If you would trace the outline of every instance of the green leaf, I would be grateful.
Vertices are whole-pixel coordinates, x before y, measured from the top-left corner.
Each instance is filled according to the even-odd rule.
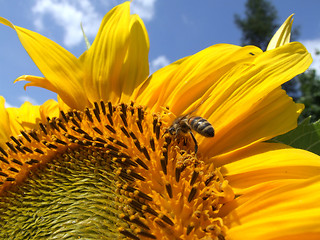
[[[273,142],[283,143],[291,146],[297,148],[303,149],[317,154],[320,155],[320,119],[316,122],[312,123],[310,123],[310,117],[305,119],[299,124],[297,128],[285,134],[278,136],[271,140]]]

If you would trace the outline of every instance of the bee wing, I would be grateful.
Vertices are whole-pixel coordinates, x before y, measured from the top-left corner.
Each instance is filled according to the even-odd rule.
[[[187,113],[187,114],[182,115],[178,117],[174,120],[173,124],[178,123],[182,120],[188,117],[191,113]]]
[[[181,116],[180,120],[184,118],[185,118],[193,113],[207,100],[211,95],[208,96],[201,101],[194,109],[187,113],[182,116],[184,117]]]

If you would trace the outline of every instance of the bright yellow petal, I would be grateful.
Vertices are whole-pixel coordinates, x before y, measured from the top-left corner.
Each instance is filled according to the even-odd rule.
[[[39,109],[42,122],[45,122],[45,120],[48,116],[50,118],[59,117],[60,112],[59,105],[56,101],[51,99],[51,100],[46,101],[43,105],[40,106],[40,109]]]
[[[86,106],[89,106],[83,85],[83,68],[81,62],[69,52],[56,43],[37,33],[14,25],[4,18],[0,18],[0,23],[4,24],[14,29],[17,33],[22,44],[28,53],[45,77],[46,81],[50,82],[50,86],[49,90],[54,90],[58,93],[65,103],[67,103],[71,108],[82,109]],[[37,83],[42,87],[48,86],[48,83],[39,83],[39,79],[33,78],[29,78],[25,80],[32,81],[31,85],[38,86]]]
[[[234,149],[243,147],[258,141],[263,141],[288,131],[296,127],[297,118],[303,109],[303,105],[294,103],[278,86],[291,79],[308,68],[312,61],[311,55],[307,51],[304,46],[299,43],[291,43],[263,53],[256,57],[250,66],[240,66],[229,71],[212,90],[211,97],[198,110],[206,117],[216,130],[216,136],[211,139],[204,139],[203,149],[207,151],[210,156],[223,153]]]
[[[221,92],[214,92],[213,89],[219,85],[220,81],[226,73],[238,65],[246,66],[252,63],[257,55],[261,53],[260,49],[253,46],[249,46],[242,48],[238,46],[225,44],[219,44],[210,47],[191,56],[180,60],[165,67],[154,73],[149,79],[139,86],[134,95],[135,101],[148,106],[154,111],[159,111],[163,107],[170,106],[170,110],[176,115],[180,115],[184,112],[190,110],[196,106],[195,102],[200,99],[206,94],[210,94],[214,97]]]
[[[37,124],[41,119],[39,110],[41,106],[33,106],[30,102],[26,102],[19,108],[15,108],[13,107],[9,108],[5,108],[4,104],[5,102],[4,98],[0,96],[0,109],[1,113],[0,128],[0,146],[3,148],[7,148],[5,142],[10,141],[10,137],[20,135],[20,131],[29,130],[36,128]],[[46,113],[50,115],[48,110]]]
[[[230,228],[227,234],[227,239],[233,240],[242,239],[320,239],[320,210],[319,205],[320,197],[319,193],[320,189],[320,177],[318,176],[305,180],[292,180],[285,184],[276,188],[266,189],[256,188],[255,190],[242,195],[234,201],[233,205],[237,206],[226,218],[226,222]]]
[[[222,44],[213,46],[198,53],[170,65],[154,73],[149,79],[139,86],[134,96],[136,102],[147,105],[153,111],[159,111],[163,107],[169,106],[171,111],[177,116],[192,110],[204,99],[205,101],[193,115],[199,115],[209,120],[215,129],[216,134],[214,138],[204,138],[200,136],[196,136],[200,145],[200,150],[211,156],[224,153],[257,142],[266,140],[295,128],[297,119],[303,108],[303,105],[294,103],[280,88],[281,84],[291,79],[308,68],[312,61],[311,56],[301,43],[291,43],[263,53],[259,49],[252,46],[244,47]]]
[[[277,31],[270,41],[267,48],[267,51],[281,46],[290,42],[290,38],[292,25],[293,21],[293,15],[295,14],[291,14],[286,20]]]
[[[9,136],[13,135],[16,136],[21,134],[20,131],[25,131],[39,128],[38,124],[41,122],[46,123],[48,117],[52,118],[55,117],[59,117],[59,112],[58,103],[53,100],[48,100],[41,106],[37,105],[33,105],[28,102],[23,103],[20,108],[6,108],[9,118],[9,125],[11,131]]]
[[[254,185],[266,182],[270,182],[283,179],[302,179],[309,178],[320,175],[320,156],[304,150],[292,148],[283,144],[269,143],[260,143],[245,149],[231,153],[230,154],[212,159],[213,162],[218,166],[222,164],[221,172],[228,180],[231,186],[235,189],[242,189],[251,187]]]
[[[65,112],[67,112],[71,110],[71,108],[65,103],[63,101],[60,97],[59,94],[57,97],[58,101],[59,109]]]
[[[161,107],[170,106],[170,109],[174,114],[179,115],[195,106],[194,102],[206,95],[212,95],[203,105],[202,109],[207,105],[211,106],[215,109],[222,108],[226,99],[231,98],[236,100],[249,92],[258,99],[264,96],[282,84],[298,74],[306,70],[312,61],[310,53],[300,43],[292,43],[274,50],[262,53],[260,49],[252,46],[241,47],[225,44],[219,44],[208,48],[196,54],[181,60],[161,69],[153,74],[149,79],[139,86],[135,93],[136,101],[147,105],[155,111],[159,111]]]
[[[279,88],[275,90],[266,96],[259,99],[251,98],[250,100],[250,94],[243,94],[243,99],[239,98],[238,100],[234,99],[221,108],[219,109],[208,117],[208,121],[212,123],[216,131],[216,134],[214,138],[204,138],[199,136],[198,139],[201,144],[201,149],[206,152],[208,156],[212,156],[234,150],[235,149],[244,147],[257,142],[262,142],[289,131],[297,126],[297,120],[304,107],[303,105],[294,103],[292,99],[286,95],[285,91]],[[250,105],[252,104],[255,100],[255,105]]]
[[[115,102],[124,101],[128,101],[133,91],[142,81],[146,79],[149,73],[148,59],[149,43],[148,36],[144,25],[140,18],[136,15],[130,15],[130,2],[126,2],[111,10],[104,18],[95,40],[90,48],[80,59],[83,61],[86,68],[85,85],[87,89],[87,93],[91,102],[103,100]]]
[[[41,120],[40,113],[39,108],[40,110],[40,106],[36,105],[32,105],[30,102],[26,102],[22,104],[20,108],[7,108],[8,114],[9,112],[10,123],[12,127],[12,134],[15,135],[20,135],[20,131],[23,130],[30,130],[34,128]]]
[[[34,76],[28,75],[23,75],[19,77],[13,82],[25,81],[29,81],[30,82],[24,85],[24,89],[26,90],[26,88],[30,86],[34,86],[44,88],[53,92],[58,92],[59,90],[49,81],[46,78]]]
[[[0,97],[0,117],[1,115],[0,124],[0,147],[5,147],[5,142],[9,140],[9,138],[12,134],[10,126],[10,122],[8,113],[5,107],[5,100],[1,95]]]

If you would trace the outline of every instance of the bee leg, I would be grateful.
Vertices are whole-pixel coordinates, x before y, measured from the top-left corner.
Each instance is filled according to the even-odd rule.
[[[198,149],[198,145],[196,139],[193,134],[192,131],[189,131],[190,134],[195,144],[195,155],[197,153]]]
[[[166,129],[161,137],[162,139],[164,135],[170,131],[167,129]]]

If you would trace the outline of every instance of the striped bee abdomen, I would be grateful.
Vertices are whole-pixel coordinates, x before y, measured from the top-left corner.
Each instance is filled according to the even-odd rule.
[[[188,122],[191,128],[192,129],[202,135],[206,137],[214,137],[214,129],[210,123],[205,119],[201,117],[190,117],[188,120]]]

